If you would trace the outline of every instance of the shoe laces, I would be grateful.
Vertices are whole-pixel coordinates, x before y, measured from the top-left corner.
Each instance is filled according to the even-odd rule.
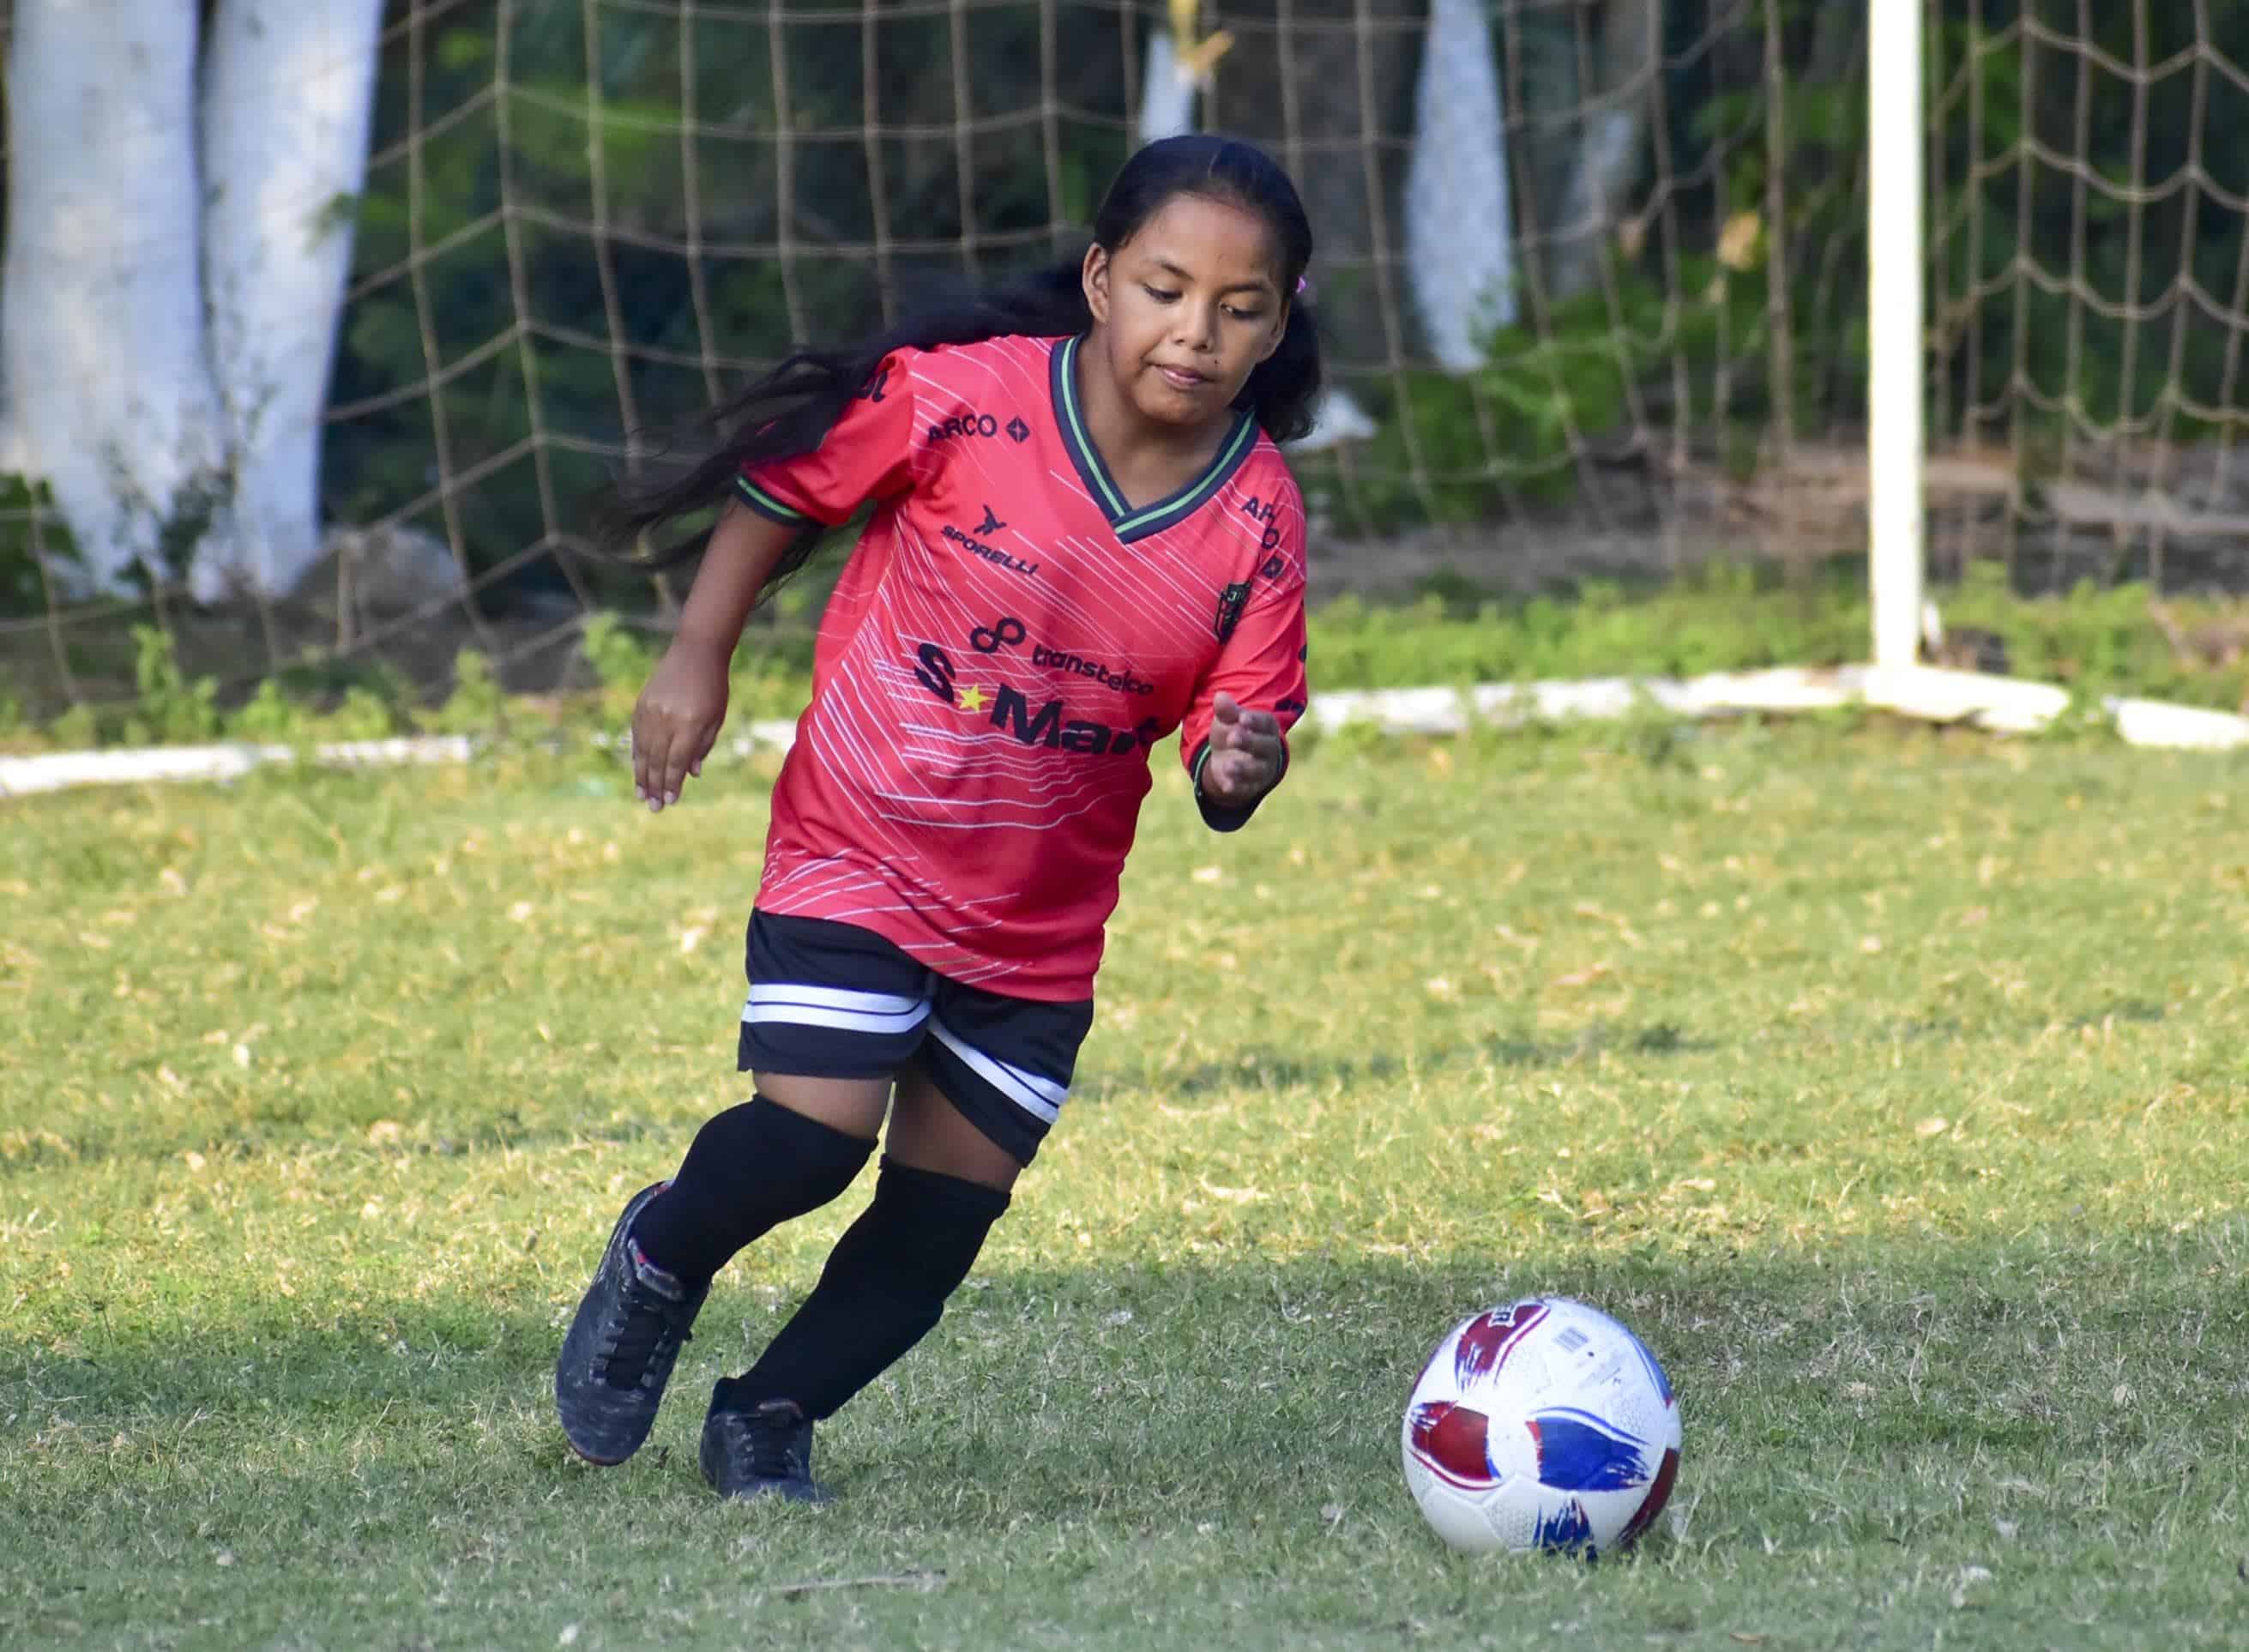
[[[612,1387],[629,1388],[644,1384],[652,1366],[660,1368],[691,1335],[685,1325],[689,1303],[671,1297],[642,1277],[635,1256],[624,1286],[622,1309],[612,1334],[604,1340],[604,1379]]]
[[[800,1480],[808,1478],[811,1426],[796,1403],[786,1400],[767,1401],[741,1415],[749,1472],[760,1479]]]

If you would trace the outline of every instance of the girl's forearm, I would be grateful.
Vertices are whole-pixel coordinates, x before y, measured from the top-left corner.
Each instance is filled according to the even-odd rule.
[[[676,642],[732,655],[760,593],[800,530],[774,521],[730,501],[714,528],[683,609]]]

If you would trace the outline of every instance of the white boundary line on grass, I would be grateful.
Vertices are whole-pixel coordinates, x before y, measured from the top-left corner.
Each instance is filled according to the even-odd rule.
[[[2034,733],[2068,709],[2071,695],[2055,685],[1919,666],[1889,670],[1854,665],[1709,674],[1688,679],[1614,678],[1514,685],[1333,692],[1313,696],[1306,718],[1324,733],[1369,721],[1388,734],[1441,734],[1462,733],[1474,720],[1503,727],[1536,720],[1623,718],[1644,704],[1688,717],[1798,712],[1865,706],[1939,723],[1964,723],[2001,733]],[[465,761],[475,755],[478,742],[467,736],[450,735],[326,744],[306,750],[286,745],[247,743],[87,751],[0,758],[0,798],[89,785],[235,779],[258,767],[306,757],[326,766],[358,767]],[[2107,697],[2101,704],[2127,743],[2154,747],[2219,750],[2249,747],[2249,719],[2233,714],[2126,697]],[[795,734],[794,719],[764,719],[747,724],[728,743],[734,754],[788,748]]]

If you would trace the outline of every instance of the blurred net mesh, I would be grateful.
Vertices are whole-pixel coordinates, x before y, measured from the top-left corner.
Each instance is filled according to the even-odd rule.
[[[408,697],[441,694],[461,648],[481,651],[514,687],[571,682],[585,620],[604,610],[659,631],[677,591],[584,558],[585,501],[604,477],[798,341],[836,341],[897,317],[934,284],[994,279],[1077,250],[1102,189],[1160,103],[1270,148],[1299,182],[1318,237],[1313,293],[1338,394],[1295,464],[1314,519],[1315,594],[1450,581],[1522,589],[1595,575],[1665,575],[1715,556],[1807,562],[1857,553],[1864,537],[1865,9],[1805,0],[1215,0],[1196,10],[1104,0],[417,0],[387,13],[374,136],[325,433],[323,558],[293,593],[203,609],[160,590],[73,602],[50,573],[67,531],[19,482],[0,506],[0,542],[21,572],[0,637],[15,695],[34,711],[131,695],[134,626],[161,625],[182,662],[236,698],[277,672],[320,686],[379,677]],[[2221,141],[2249,110],[2249,3],[1929,3],[1933,561],[1940,576],[1991,558],[2023,582],[2225,575],[2243,524],[2231,451],[2249,262],[2249,153]],[[1431,155],[1488,157],[1506,201],[1464,198]],[[1191,96],[1166,78],[1180,56],[1208,71]],[[1461,293],[1499,257],[1504,290]]]
[[[1932,430],[1941,442],[1929,478],[1931,573],[1956,578],[1977,559],[2002,564],[2019,586],[2055,589],[2085,580],[2238,590],[2249,567],[2249,478],[2239,453],[2249,269],[2249,7],[2225,0],[2049,1],[1944,10],[1929,29]]]

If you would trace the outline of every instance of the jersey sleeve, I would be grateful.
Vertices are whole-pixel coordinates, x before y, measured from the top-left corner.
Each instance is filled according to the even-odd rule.
[[[916,430],[912,351],[900,350],[887,354],[851,399],[838,421],[815,451],[794,458],[745,467],[737,480],[737,497],[753,511],[789,527],[838,526],[849,520],[866,500],[893,498],[912,488],[913,438]]]
[[[1309,699],[1303,515],[1294,499],[1276,524],[1283,532],[1251,582],[1217,658],[1200,685],[1181,729],[1180,757],[1195,785],[1195,798],[1206,823],[1216,831],[1234,831],[1247,824],[1264,795],[1241,808],[1223,808],[1204,795],[1200,782],[1201,766],[1207,758],[1218,693],[1229,693],[1243,709],[1270,712],[1280,724],[1283,751],[1276,788],[1287,773],[1289,733],[1305,712]]]

